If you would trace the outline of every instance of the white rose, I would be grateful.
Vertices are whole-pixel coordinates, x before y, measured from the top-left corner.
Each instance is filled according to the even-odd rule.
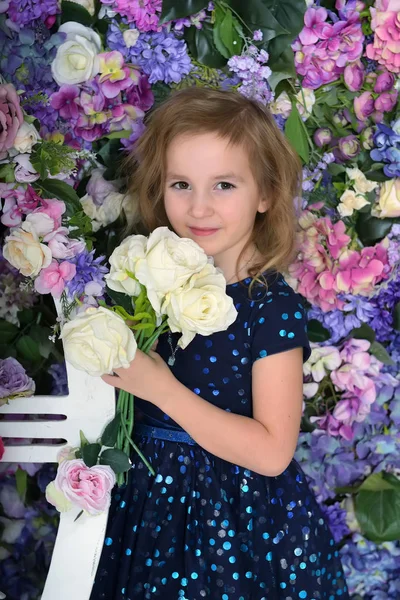
[[[6,242],[3,249],[3,254],[6,259],[25,276],[37,276],[41,269],[50,265],[52,258],[52,254],[49,248],[44,244],[40,243],[36,235],[20,228],[15,230],[6,238]]]
[[[337,208],[339,213],[342,217],[351,216],[354,210],[359,210],[369,203],[368,202],[365,197],[366,196],[356,194],[353,190],[346,190],[340,198],[340,202]]]
[[[147,238],[142,235],[133,235],[128,237],[114,250],[109,259],[110,265],[110,273],[105,276],[108,287],[118,292],[126,293],[131,296],[138,296],[140,292],[140,286],[136,279],[133,279],[130,274],[135,274],[137,260],[145,258]]]
[[[79,314],[63,326],[60,337],[63,341],[65,357],[68,362],[78,369],[86,372],[93,376],[100,376],[104,374],[110,374],[117,368],[127,368],[135,357],[137,346],[135,337],[122,318],[113,312],[103,307],[96,308],[90,307],[84,312]]]
[[[172,332],[183,332],[178,344],[181,348],[185,348],[197,334],[207,336],[219,331],[224,331],[235,321],[237,314],[232,298],[226,294],[226,282],[224,277],[213,265],[208,263],[200,272],[193,275],[186,285],[168,294],[165,299],[162,309],[168,316],[168,323]]]
[[[287,119],[289,116],[292,109],[292,105],[288,94],[284,90],[278,97],[275,101],[270,104],[270,109],[273,114],[280,115]]]
[[[52,63],[51,68],[54,80],[60,85],[83,83],[93,78],[99,71],[99,60],[97,55],[101,50],[101,41],[99,35],[89,28],[75,22],[67,22],[60,26],[58,31],[67,34],[66,41],[58,47],[56,56]]]
[[[87,194],[80,199],[81,204],[86,215],[90,217],[92,221],[92,227],[94,232],[98,231],[101,227],[104,227],[113,222],[119,217],[122,209],[122,204],[125,196],[117,192],[111,192],[100,205],[95,204],[92,197]]]
[[[357,168],[346,168],[346,174],[353,182],[354,180],[353,187],[357,194],[365,194],[374,190],[378,185],[378,183],[373,181],[368,180],[362,172],[362,171]]]
[[[43,237],[53,232],[54,228],[54,220],[48,214],[41,212],[36,213],[31,213],[27,215],[26,219],[23,223],[22,228],[26,231],[31,233],[37,237]]]
[[[393,218],[400,217],[400,178],[396,178],[385,182],[382,185],[380,191],[378,207],[380,209],[379,216],[381,218]]]
[[[95,12],[95,4],[94,0],[70,0],[73,2],[80,5],[88,11],[91,16],[94,16]]]
[[[207,255],[195,242],[187,238],[180,238],[166,227],[159,227],[151,233],[148,239],[146,255],[144,259],[139,260],[136,265],[135,274],[140,283],[146,287],[149,300],[157,314],[160,314],[162,300],[166,294],[186,284],[190,277],[204,268],[208,261]]]
[[[299,113],[303,118],[304,122],[308,119],[311,114],[312,110],[316,100],[315,95],[313,90],[307,88],[303,88],[295,97],[296,101],[296,105]]]
[[[32,151],[32,147],[40,140],[40,136],[38,132],[34,126],[30,123],[24,122],[20,127],[17,132],[14,142],[14,148],[20,153],[29,153]]]
[[[123,32],[123,38],[127,48],[131,48],[132,47],[136,44],[140,34],[139,30],[135,29],[128,29]]]

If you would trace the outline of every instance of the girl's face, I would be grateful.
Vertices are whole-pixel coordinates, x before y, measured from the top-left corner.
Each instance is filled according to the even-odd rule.
[[[267,201],[261,198],[259,190],[251,170],[247,153],[243,147],[230,145],[228,141],[211,132],[197,135],[177,136],[169,146],[166,157],[166,178],[164,192],[165,210],[171,226],[180,237],[190,238],[200,245],[209,256],[213,256],[216,266],[220,267],[227,277],[234,271],[239,254],[251,236],[257,212],[267,212]]]

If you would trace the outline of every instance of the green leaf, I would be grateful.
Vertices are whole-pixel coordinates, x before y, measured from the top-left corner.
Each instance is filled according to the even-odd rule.
[[[319,321],[315,319],[311,319],[307,324],[308,336],[311,342],[316,342],[316,343],[328,340],[331,336],[330,332],[326,329],[323,326]]]
[[[393,325],[394,329],[400,331],[400,302],[398,302],[395,306],[393,310]]]
[[[4,180],[5,183],[11,183],[15,182],[15,178],[14,174],[15,166],[13,163],[9,163],[0,166],[0,179]]]
[[[120,306],[126,310],[131,315],[134,310],[132,303],[132,298],[126,294],[113,290],[110,288],[106,287],[106,292],[109,297],[114,301],[116,305]]]
[[[209,67],[216,68],[220,68],[226,65],[226,60],[216,48],[214,41],[213,27],[208,22],[203,22],[203,27],[199,30],[194,27],[186,28],[184,36],[188,46],[191,56],[199,62]]]
[[[226,4],[232,7],[235,12],[241,17],[251,31],[260,29],[263,34],[263,41],[264,43],[280,35],[289,33],[289,30],[284,27],[275,17],[270,9],[266,0],[253,0],[245,2],[242,0],[227,0]]]
[[[354,329],[349,333],[349,337],[359,339],[363,339],[368,340],[372,344],[375,340],[376,335],[374,331],[370,326],[365,323],[364,323],[359,327]]]
[[[118,412],[112,421],[108,423],[103,432],[101,438],[101,442],[103,446],[112,447],[117,443],[117,437],[121,421],[121,414]]]
[[[304,163],[308,163],[309,157],[309,152],[308,141],[305,133],[303,124],[296,105],[293,103],[291,112],[285,124],[285,134],[287,138],[297,152]]]
[[[390,219],[381,219],[373,217],[371,215],[364,213],[360,213],[357,220],[356,227],[357,232],[361,240],[364,245],[372,245],[386,236],[390,231],[394,221]]]
[[[88,446],[89,442],[86,437],[82,430],[80,430],[80,442],[82,450],[87,444]]]
[[[160,25],[164,24],[168,22],[193,15],[199,12],[203,9],[207,7],[208,3],[203,0],[181,0],[177,2],[176,0],[163,0],[162,6],[162,10],[159,22]]]
[[[44,193],[44,198],[57,198],[65,202],[67,210],[66,211],[67,216],[72,216],[77,211],[82,209],[80,202],[80,200],[73,187],[63,181],[56,179],[45,179],[44,181],[36,182],[35,186],[40,188]]]
[[[234,26],[234,22],[231,11],[227,10],[222,21],[218,27],[220,35],[221,40],[224,45],[228,50],[229,56],[236,55],[240,55],[242,47],[242,41],[237,32]],[[215,29],[216,24],[214,24]]]
[[[25,335],[17,340],[16,346],[18,353],[24,358],[31,361],[35,362],[41,360],[41,356],[38,344],[28,335]]]
[[[131,467],[131,462],[129,458],[122,450],[116,449],[105,449],[100,456],[100,464],[109,465],[113,470],[117,474],[122,473],[128,471]]]
[[[214,23],[213,32],[213,40],[215,45],[217,49],[224,58],[228,59],[231,57],[231,53],[225,45],[222,40],[221,33],[221,24],[225,14],[223,10],[217,5],[215,11],[216,19]]]
[[[25,310],[18,311],[17,316],[18,320],[21,325],[26,325],[33,322],[35,318],[35,314],[33,310],[31,309],[23,309]],[[1,338],[1,331],[0,333],[0,340]]]
[[[378,491],[394,489],[393,485],[389,482],[384,479],[382,471],[379,473],[374,473],[367,477],[367,478],[359,487],[359,491],[380,492]]]
[[[115,131],[110,133],[103,137],[110,139],[114,139],[129,138],[132,132],[131,130],[123,130],[119,131]]]
[[[273,71],[268,79],[268,82],[272,90],[276,92],[276,97],[279,97],[280,93],[285,90],[281,87],[279,89],[278,91],[277,86],[281,83],[281,85],[285,85],[280,82],[282,82],[291,78],[293,74],[292,72],[278,71],[277,72]]]
[[[98,153],[98,155],[102,160],[106,167],[110,167],[115,164],[115,160],[118,155],[121,144],[119,139],[110,139],[101,149]]]
[[[89,12],[81,5],[71,1],[63,0],[61,3],[61,23],[71,22],[69,21],[77,22],[83,25],[87,26],[91,26],[93,19]]]
[[[82,457],[85,463],[89,468],[97,464],[98,457],[102,446],[98,443],[92,443],[85,445],[82,449]]]
[[[27,489],[27,472],[18,466],[17,470],[15,473],[16,485],[17,491],[22,501],[25,502],[26,493]]]
[[[0,339],[2,343],[11,343],[14,338],[18,335],[19,331],[17,326],[2,319],[0,322]]]
[[[370,349],[370,353],[375,356],[378,360],[387,365],[393,365],[395,364],[386,350],[383,345],[376,341],[374,341],[371,345]]]
[[[360,491],[358,495],[355,499],[355,513],[362,532],[367,538],[375,542],[396,541],[400,538],[400,489],[381,489],[377,491]]]

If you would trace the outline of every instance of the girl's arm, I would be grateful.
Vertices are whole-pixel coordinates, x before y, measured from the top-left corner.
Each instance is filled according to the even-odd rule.
[[[148,356],[138,351],[130,369],[117,369],[119,377],[107,376],[102,377],[106,382],[121,388],[153,403],[178,423],[201,446],[214,455],[233,463],[267,476],[277,476],[284,471],[292,459],[296,448],[300,426],[303,394],[302,348],[296,348],[255,361],[252,373],[253,405],[253,418],[246,417],[228,412],[213,405],[192,392],[176,379],[160,356],[153,352]]]

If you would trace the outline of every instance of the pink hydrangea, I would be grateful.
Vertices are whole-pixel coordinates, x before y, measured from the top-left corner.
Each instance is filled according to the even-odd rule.
[[[129,23],[134,22],[137,28],[138,29],[143,32],[152,31],[156,31],[160,29],[159,24],[159,18],[162,8],[162,0],[116,0],[113,9],[123,16],[127,17]]]
[[[390,270],[387,251],[388,243],[387,238],[374,246],[366,247],[359,251],[348,247],[351,239],[345,232],[345,225],[341,220],[334,224],[326,217],[319,217],[309,211],[304,211],[301,215],[299,221],[301,229],[299,235],[299,243],[300,251],[295,262],[288,269],[295,282],[298,292],[313,304],[327,312],[336,308],[342,309],[344,304],[338,295],[348,293],[364,295],[369,295],[373,290],[375,285],[387,277]]]
[[[398,74],[400,73],[400,13],[397,0],[377,0],[374,7],[369,8],[372,18],[371,23],[371,27],[374,33],[374,38],[373,43],[366,45],[366,54],[368,58],[375,60],[389,71]]]
[[[319,8],[309,7],[306,11],[304,20],[305,26],[292,46],[295,53],[295,64],[297,73],[305,78],[302,82],[303,87],[314,89],[338,79],[348,64],[359,60],[362,56],[364,36],[362,32],[360,17],[357,11],[349,11],[345,14],[340,12],[341,18],[333,23],[327,22],[328,12],[325,8]]]

